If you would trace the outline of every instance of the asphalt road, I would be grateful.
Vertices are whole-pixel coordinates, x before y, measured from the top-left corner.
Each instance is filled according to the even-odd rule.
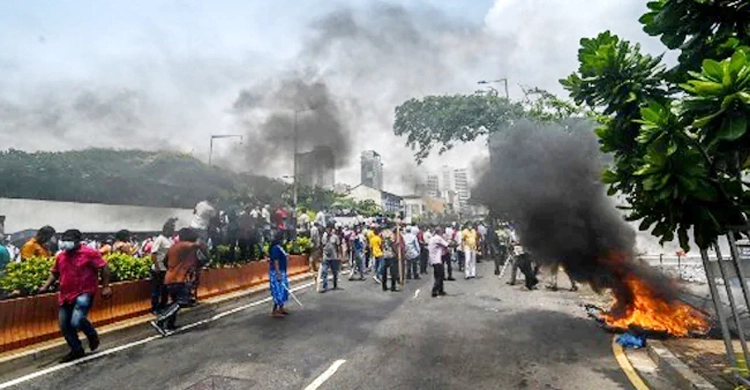
[[[344,290],[318,294],[308,288],[296,294],[305,305],[302,309],[290,300],[291,315],[283,319],[270,318],[267,304],[243,310],[215,321],[163,339],[158,339],[94,360],[57,371],[18,385],[13,389],[177,389],[305,389],[338,360],[346,360],[319,388],[324,389],[630,389],[631,385],[615,361],[611,349],[611,337],[586,318],[577,293],[543,291],[526,292],[519,286],[507,286],[491,274],[491,264],[481,263],[478,270],[480,279],[446,282],[447,297],[433,299],[429,293],[432,277],[408,283],[403,292],[384,292],[372,280],[342,283]]]

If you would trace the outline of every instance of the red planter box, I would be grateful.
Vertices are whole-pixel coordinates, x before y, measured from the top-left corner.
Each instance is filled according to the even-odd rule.
[[[36,296],[12,299],[0,301],[0,353],[61,337],[59,329],[57,294],[44,294]],[[113,283],[113,296],[106,300],[98,296],[88,318],[97,326],[104,325],[140,316],[148,313],[151,307],[150,298],[150,280]],[[241,290],[268,282],[269,263],[265,260],[231,268],[208,269],[202,272],[198,292],[199,299],[204,299]],[[289,259],[288,272],[290,276],[302,274],[309,271],[308,256],[291,255]]]

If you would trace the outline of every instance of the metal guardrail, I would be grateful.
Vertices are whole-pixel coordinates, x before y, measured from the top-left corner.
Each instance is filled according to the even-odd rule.
[[[715,245],[716,260],[711,259],[706,249],[701,249],[701,256],[715,310],[720,324],[723,339],[728,358],[734,370],[734,377],[737,383],[750,386],[750,378],[741,375],[739,371],[738,359],[732,341],[732,334],[728,321],[733,321],[736,328],[742,351],[744,362],[749,362],[750,354],[748,350],[747,342],[741,320],[741,315],[744,311],[740,309],[741,303],[736,298],[728,280],[736,279],[741,288],[745,308],[750,307],[750,290],[748,286],[747,276],[750,275],[750,262],[749,253],[750,246],[737,244],[734,235],[740,232],[746,233],[749,227],[744,227],[740,229],[732,229],[725,237],[731,252],[727,258],[723,257],[719,244]],[[730,307],[730,316],[725,312],[721,293],[716,281],[719,277],[725,281],[724,286],[726,297]]]

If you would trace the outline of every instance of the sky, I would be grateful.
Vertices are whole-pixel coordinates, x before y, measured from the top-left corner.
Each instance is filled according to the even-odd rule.
[[[645,0],[546,0],[402,1],[398,2],[301,0],[269,1],[48,1],[0,2],[0,149],[14,148],[28,151],[80,149],[90,146],[180,150],[207,160],[209,139],[211,134],[244,134],[243,144],[267,145],[275,152],[273,161],[255,164],[252,159],[257,147],[247,148],[232,139],[216,141],[216,160],[237,170],[248,170],[277,177],[291,172],[291,151],[266,135],[258,135],[269,115],[269,107],[260,107],[249,117],[233,110],[242,91],[262,95],[291,78],[310,83],[323,83],[335,110],[335,122],[350,145],[337,172],[337,181],[350,184],[359,183],[359,151],[372,148],[384,156],[386,189],[400,193],[410,192],[411,178],[446,165],[467,168],[487,155],[485,140],[463,145],[442,156],[432,155],[421,168],[414,165],[411,151],[392,132],[393,109],[407,99],[432,94],[462,94],[478,90],[477,80],[508,78],[512,98],[522,98],[520,85],[538,87],[565,95],[558,82],[577,68],[576,53],[580,37],[591,37],[606,29],[643,45],[644,50],[658,55],[664,50],[658,41],[643,34],[637,19],[645,10]]]

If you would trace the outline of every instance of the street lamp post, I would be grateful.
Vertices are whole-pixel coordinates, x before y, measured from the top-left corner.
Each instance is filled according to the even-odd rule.
[[[509,99],[508,80],[507,78],[500,78],[502,79],[492,80],[481,80],[477,82],[478,84],[483,85],[488,85],[488,87],[497,93],[498,91],[493,87],[489,84],[495,83],[499,83],[501,82],[504,84],[504,88],[506,99]]]
[[[211,135],[210,138],[210,147],[208,159],[208,165],[211,166],[212,164],[212,159],[213,147],[214,139],[231,138],[240,138],[240,141],[242,141],[243,137],[242,135],[232,134],[229,134],[225,135]]]

